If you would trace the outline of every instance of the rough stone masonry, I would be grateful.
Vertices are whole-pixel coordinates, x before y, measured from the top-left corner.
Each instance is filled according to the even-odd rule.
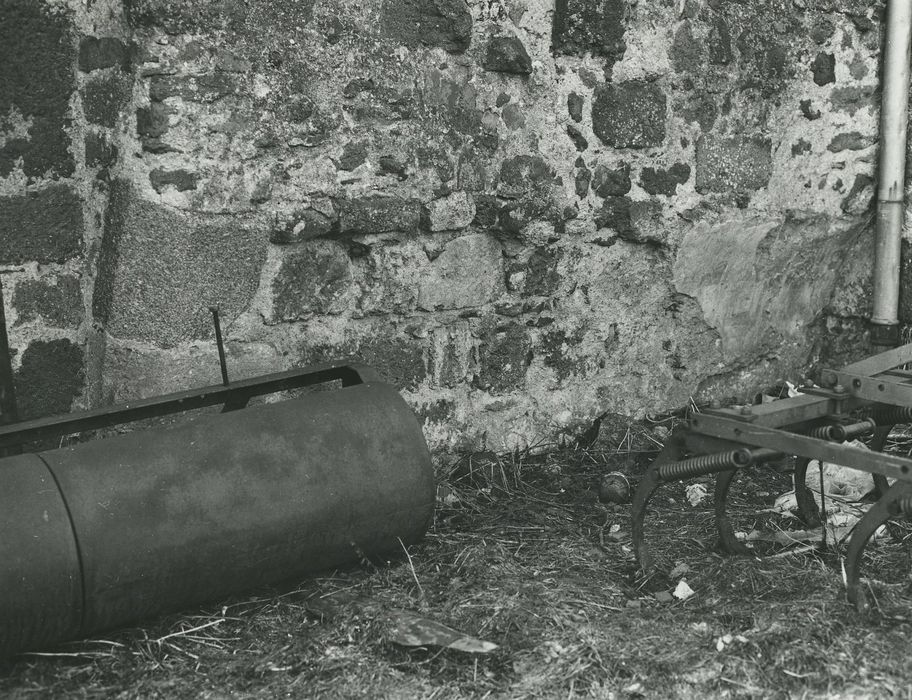
[[[219,381],[208,304],[222,307],[231,376],[240,378],[333,358],[356,357],[375,366],[398,386],[420,417],[432,449],[515,449],[579,430],[605,411],[640,417],[713,397],[745,399],[757,388],[868,352],[863,321],[869,305],[883,0],[94,0],[0,0],[0,259],[17,376],[26,416],[95,406]],[[912,299],[903,297],[904,321],[912,315]]]

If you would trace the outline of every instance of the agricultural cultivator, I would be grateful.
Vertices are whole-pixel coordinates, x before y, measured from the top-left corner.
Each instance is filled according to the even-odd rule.
[[[632,505],[632,538],[638,564],[647,573],[656,567],[644,538],[645,516],[649,502],[659,485],[715,473],[715,520],[721,547],[726,553],[755,555],[753,550],[737,538],[726,508],[729,489],[737,473],[786,456],[795,456],[794,485],[799,514],[805,522],[815,525],[818,515],[812,492],[806,487],[806,475],[810,461],[828,462],[871,473],[878,500],[857,523],[851,535],[845,560],[847,598],[862,611],[868,604],[859,583],[863,550],[876,531],[890,519],[912,514],[912,460],[881,452],[893,425],[912,422],[912,371],[901,368],[912,361],[912,343],[885,352],[837,370],[823,370],[820,381],[822,386],[803,390],[804,394],[759,405],[725,408],[715,405],[691,417],[684,426],[674,432],[640,482]],[[863,436],[871,436],[870,450],[842,443]]]
[[[140,400],[124,405],[17,423],[10,364],[0,361],[0,410],[6,425],[0,425],[0,638],[0,657],[71,639],[380,554],[398,551],[423,536],[434,512],[435,490],[430,457],[418,420],[396,390],[367,367],[335,363],[229,382],[217,313],[213,309],[223,384]],[[213,406],[223,409],[168,427],[157,427],[44,451],[26,452],[27,444],[152,418]],[[0,359],[9,357],[3,320],[0,312]],[[256,403],[253,398],[269,395],[278,400]]]

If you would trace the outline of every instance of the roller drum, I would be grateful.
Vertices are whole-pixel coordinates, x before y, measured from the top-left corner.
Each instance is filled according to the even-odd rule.
[[[392,386],[382,383],[366,383],[216,415],[201,416],[179,427],[149,430],[0,461],[5,476],[0,500],[4,527],[1,553],[20,552],[23,556],[0,559],[0,583],[15,580],[23,561],[36,557],[25,569],[39,576],[44,567],[56,583],[40,588],[0,589],[0,614],[15,609],[45,623],[17,627],[0,635],[0,654],[92,633],[316,571],[357,561],[362,556],[394,551],[421,538],[432,518],[435,490],[429,453],[415,416]],[[47,529],[48,535],[35,543],[32,531]],[[67,575],[75,580],[74,591],[63,585]],[[40,513],[49,512],[48,525]]]

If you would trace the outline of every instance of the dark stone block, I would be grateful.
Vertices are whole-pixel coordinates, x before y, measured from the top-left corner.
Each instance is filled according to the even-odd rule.
[[[399,180],[405,180],[408,176],[407,170],[408,166],[404,159],[390,155],[383,155],[378,160],[380,172],[384,174],[391,174],[396,175]]]
[[[428,376],[428,365],[424,340],[395,336],[388,329],[382,333],[376,333],[373,337],[361,341],[357,353],[358,359],[377,370],[381,375],[399,389],[413,389]]]
[[[577,127],[569,123],[566,128],[566,132],[567,134],[573,142],[577,150],[581,152],[586,150],[588,147],[588,141],[582,134]]]
[[[352,289],[353,283],[349,257],[340,244],[334,243],[329,245],[307,245],[303,248],[287,255],[273,283],[273,312],[275,320],[290,321],[305,319],[314,314],[337,314],[345,310],[344,296]]]
[[[817,85],[822,86],[835,82],[836,78],[835,73],[835,55],[830,53],[819,52],[810,66],[813,73],[813,80]]]
[[[116,146],[110,143],[104,135],[96,134],[95,132],[87,131],[85,137],[85,152],[86,166],[90,168],[97,167],[107,168],[113,165],[116,161],[118,154],[118,150]]]
[[[856,131],[836,134],[827,146],[827,150],[837,153],[847,150],[855,151],[864,149],[872,145],[875,141],[874,137],[864,135]]]
[[[599,196],[604,198],[606,197],[621,196],[627,194],[630,190],[632,186],[630,175],[630,165],[627,163],[622,163],[616,168],[610,169],[603,165],[597,166],[593,175],[592,186],[595,193]]]
[[[338,201],[339,221],[339,233],[343,235],[363,235],[397,231],[410,234],[418,233],[422,209],[420,201],[412,199],[403,199],[389,196],[373,195],[354,199],[344,199]]]
[[[353,170],[365,162],[367,158],[368,150],[367,143],[360,141],[352,141],[345,144],[343,151],[339,159],[339,169],[345,171],[349,171]]]
[[[149,179],[155,191],[160,193],[170,186],[180,191],[185,191],[196,189],[199,179],[199,175],[183,169],[171,170],[168,171],[158,168],[150,172]]]
[[[519,104],[514,103],[505,106],[502,111],[502,118],[505,124],[512,130],[522,128],[525,124],[525,117],[523,113],[522,108]],[[568,125],[568,135],[571,129],[576,129],[572,125]]]
[[[498,194],[506,198],[518,198],[528,195],[546,192],[554,181],[554,171],[541,156],[533,155],[518,155],[504,160],[499,173]]]
[[[811,121],[821,118],[821,111],[813,109],[811,99],[805,99],[800,101],[800,109],[803,116],[807,119]]]
[[[465,0],[385,0],[382,7],[380,22],[381,31],[385,37],[410,47],[424,46],[439,47],[451,52],[463,52],[469,47],[472,30],[472,17]]]
[[[286,220],[277,220],[270,237],[270,242],[276,244],[290,244],[302,242],[314,238],[329,235],[335,230],[336,221],[313,209],[304,209]]]
[[[488,334],[480,345],[478,379],[482,386],[489,389],[493,393],[502,393],[520,388],[524,383],[526,372],[532,360],[532,344],[527,329],[518,323],[510,325],[503,329],[496,329]]]
[[[115,127],[120,110],[125,106],[131,95],[132,83],[129,79],[119,75],[111,76],[104,75],[95,79],[85,85],[82,98],[83,108],[86,118],[89,123],[111,128]]]
[[[0,0],[0,115],[6,115],[15,110],[31,122],[27,137],[9,139],[0,150],[0,176],[8,175],[21,157],[23,171],[30,178],[42,176],[67,177],[74,173],[75,165],[69,151],[69,139],[66,132],[69,122],[68,112],[70,95],[75,89],[75,48],[71,39],[71,26],[67,13],[48,13],[43,4],[27,0]]]
[[[576,170],[574,185],[575,192],[578,197],[584,198],[588,193],[592,176],[592,172],[587,168],[583,167]]]
[[[515,37],[494,36],[489,41],[483,64],[485,70],[524,75],[532,74],[532,62],[522,42]]]
[[[584,97],[572,91],[567,98],[568,113],[575,122],[581,122],[582,120],[584,103],[585,102]]]
[[[708,41],[709,45],[709,59],[712,64],[721,65],[728,65],[733,59],[731,39],[729,25],[723,17],[719,16],[715,20],[711,29]]]
[[[84,358],[82,349],[67,339],[48,341],[34,340],[23,353],[21,364],[14,377],[19,418],[25,420],[70,412],[74,400],[82,393],[85,379]]]
[[[767,185],[772,171],[771,143],[767,138],[738,136],[732,137],[722,137],[714,135],[703,135],[696,144],[696,188],[698,192],[744,192],[759,189]]]
[[[484,194],[478,194],[474,196],[476,211],[475,217],[473,223],[482,228],[491,228],[496,226],[500,205],[497,199],[494,195]]]
[[[595,215],[596,227],[613,229],[621,237],[631,237],[634,233],[631,220],[631,201],[628,197],[612,196],[605,198],[603,206]]]
[[[247,17],[247,1],[238,0],[125,0],[124,5],[129,23],[135,28],[159,27],[169,34],[200,31],[215,31],[219,29],[236,30],[242,28]]]
[[[605,56],[612,62],[620,58],[625,51],[624,34],[626,29],[625,16],[626,4],[624,0],[556,0],[552,28],[552,49],[555,54],[581,56],[588,53],[598,56]]]
[[[572,349],[580,344],[583,339],[582,329],[569,333],[562,329],[545,332],[540,341],[539,345],[543,358],[544,365],[554,370],[558,380],[562,381],[575,374],[582,372],[585,364],[584,359],[573,357]]]
[[[167,106],[160,103],[153,103],[148,107],[143,107],[138,109],[136,114],[137,132],[140,137],[149,138],[159,138],[167,132],[168,128],[168,115],[171,111]]]
[[[53,282],[43,279],[20,281],[15,287],[12,303],[17,313],[16,325],[36,320],[41,317],[49,325],[59,328],[76,328],[82,320],[84,313],[79,278],[72,275],[60,275]]]
[[[798,141],[791,146],[791,152],[792,156],[798,156],[806,154],[810,152],[812,148],[812,144],[801,137]]]
[[[674,69],[682,73],[697,73],[703,64],[705,43],[696,39],[693,34],[691,21],[685,21],[679,27],[675,33],[671,47],[670,56]]]
[[[640,183],[644,190],[650,194],[671,196],[675,194],[678,184],[684,184],[689,179],[691,172],[690,166],[685,163],[676,163],[669,170],[655,169],[647,167],[642,170],[640,178]]]
[[[208,305],[218,304],[226,324],[246,309],[258,286],[267,246],[266,236],[232,217],[220,216],[190,216],[145,200],[125,182],[117,181],[112,184],[105,222],[93,302],[94,317],[115,337],[148,341],[165,347],[189,340],[212,338],[213,332]]]
[[[18,263],[28,261],[37,261],[43,263],[62,262],[81,253],[84,228],[82,205],[78,195],[65,185],[51,185],[43,190],[29,193],[24,196],[0,197],[0,261]]]
[[[667,97],[656,84],[631,81],[617,85],[609,84],[599,86],[596,90],[592,110],[593,131],[604,144],[617,148],[642,148],[661,145],[665,137],[666,129],[665,125],[667,102]]]
[[[558,291],[561,280],[557,267],[563,257],[563,250],[544,247],[539,247],[534,250],[525,267],[526,277],[523,289],[523,296],[552,296]]]
[[[79,70],[83,72],[90,72],[95,70],[118,66],[125,72],[129,71],[131,66],[131,50],[122,40],[111,37],[102,37],[86,36],[80,40],[78,62]]]

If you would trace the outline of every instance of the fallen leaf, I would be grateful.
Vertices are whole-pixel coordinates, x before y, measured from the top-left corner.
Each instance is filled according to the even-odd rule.
[[[414,647],[429,646],[440,646],[470,653],[489,653],[498,648],[497,644],[479,639],[465,634],[443,624],[408,611],[391,611],[390,616],[391,629],[388,634],[389,641],[404,646]]]
[[[664,603],[668,603],[673,601],[673,597],[671,593],[667,591],[658,591],[653,594],[653,597],[659,602]]]
[[[670,571],[669,576],[671,578],[679,578],[690,571],[689,567],[685,562],[680,562]]]

